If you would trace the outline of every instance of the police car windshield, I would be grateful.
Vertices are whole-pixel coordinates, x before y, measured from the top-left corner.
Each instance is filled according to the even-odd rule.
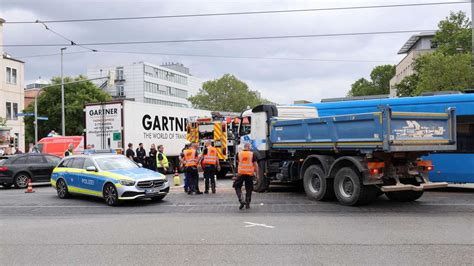
[[[104,170],[105,171],[114,170],[127,169],[138,168],[140,167],[126,157],[119,156],[110,157],[98,158],[97,157],[96,161],[100,169]]]

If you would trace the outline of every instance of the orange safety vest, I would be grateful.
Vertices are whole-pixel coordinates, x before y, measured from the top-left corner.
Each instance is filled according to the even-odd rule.
[[[214,147],[210,147],[208,148],[207,149],[207,154],[204,155],[204,157],[203,161],[204,165],[216,165],[217,163],[218,158],[217,153],[217,149]]]
[[[184,158],[185,166],[188,167],[193,167],[197,166],[197,161],[198,161],[196,157],[196,151],[193,149],[188,149],[184,150]]]
[[[255,169],[253,161],[253,152],[249,151],[241,151],[239,154],[238,174],[241,175],[248,175],[253,176],[255,171]]]

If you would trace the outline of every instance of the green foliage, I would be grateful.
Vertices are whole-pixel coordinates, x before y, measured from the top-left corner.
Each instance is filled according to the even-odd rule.
[[[83,108],[85,103],[109,101],[112,97],[89,81],[85,81],[79,83],[64,85],[65,97],[65,123],[66,135],[82,135],[84,127],[84,120]],[[46,136],[52,129],[61,134],[61,86],[59,85],[43,89],[38,98],[38,116],[48,116],[48,121],[38,120],[38,138]],[[32,143],[34,140],[34,117],[25,117],[25,131],[26,143]],[[87,80],[83,75],[75,78],[67,77],[63,78],[65,83],[74,81]],[[27,113],[34,113],[34,101],[23,111]],[[52,85],[61,84],[61,79],[57,77],[52,79]]]
[[[471,54],[464,53],[451,55],[445,55],[441,53],[434,53],[421,56],[417,60],[419,81],[416,87],[415,95],[418,95],[424,92],[433,91],[445,91],[450,90],[457,91],[461,91],[474,88],[474,68],[471,67]]]
[[[249,108],[264,103],[269,103],[269,101],[259,97],[257,92],[249,89],[247,84],[238,79],[234,76],[230,74],[226,74],[219,79],[207,81],[203,84],[203,88],[199,91],[197,95],[187,98],[195,108],[217,111],[241,112]]]
[[[371,78],[371,82],[364,78],[359,79],[351,85],[351,89],[348,93],[348,96],[360,96],[375,95],[388,94],[390,89],[389,83],[391,78],[395,75],[395,65],[381,65],[375,67],[371,72],[370,76]]]
[[[437,51],[445,55],[453,55],[459,53],[470,53],[472,50],[472,30],[470,26],[470,21],[464,12],[460,11],[456,13],[452,12],[446,19],[439,22],[438,27],[439,28],[434,37],[432,42],[437,45]]]
[[[405,77],[399,84],[395,85],[396,91],[397,89],[397,96],[400,97],[415,96],[417,85],[418,87],[419,80],[419,76],[416,74],[412,74],[412,75]]]
[[[0,127],[5,127],[6,125],[6,118],[4,118],[0,117]]]

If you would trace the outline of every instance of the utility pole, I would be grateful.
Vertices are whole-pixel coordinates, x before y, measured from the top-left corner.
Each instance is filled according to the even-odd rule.
[[[62,132],[62,136],[65,136],[65,115],[64,96],[64,88],[63,69],[63,51],[67,49],[68,48],[64,47],[60,49],[61,53],[61,113],[62,117],[61,118]]]

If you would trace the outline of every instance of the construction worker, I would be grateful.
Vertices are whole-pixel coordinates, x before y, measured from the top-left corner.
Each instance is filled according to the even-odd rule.
[[[202,167],[204,171],[205,189],[204,193],[209,194],[209,180],[211,183],[212,194],[216,194],[216,180],[215,182],[216,171],[220,171],[220,166],[216,148],[212,146],[211,141],[206,141],[204,150],[199,160],[200,164],[202,161]]]
[[[73,155],[74,146],[71,142],[68,146],[68,149],[65,151],[64,156],[65,157],[72,155]]]
[[[248,210],[250,207],[251,198],[253,187],[253,179],[254,177],[258,178],[258,166],[256,158],[253,152],[250,151],[250,144],[245,142],[243,150],[237,154],[238,162],[238,174],[237,178],[234,177],[235,180],[233,186],[235,189],[238,199],[240,203],[239,209],[243,209],[244,205]],[[246,192],[245,201],[242,198],[242,193],[241,188],[244,183]]]
[[[169,166],[169,162],[165,154],[164,153],[164,147],[163,145],[159,145],[158,148],[158,152],[156,156],[156,161],[158,172],[160,172],[162,174],[166,174],[168,170]]]
[[[199,191],[199,179],[198,168],[197,170],[199,156],[197,150],[198,146],[197,143],[192,143],[189,149],[183,150],[184,156],[182,163],[185,167],[185,171],[188,175],[189,188],[187,193],[189,195],[195,192],[195,194],[203,194],[203,193]]]
[[[191,144],[188,140],[187,142],[186,140],[185,145],[181,152],[179,157],[181,166],[182,168],[184,164],[184,151],[190,147]],[[189,190],[189,176],[187,172],[185,170],[184,173],[184,191],[187,193]]]

